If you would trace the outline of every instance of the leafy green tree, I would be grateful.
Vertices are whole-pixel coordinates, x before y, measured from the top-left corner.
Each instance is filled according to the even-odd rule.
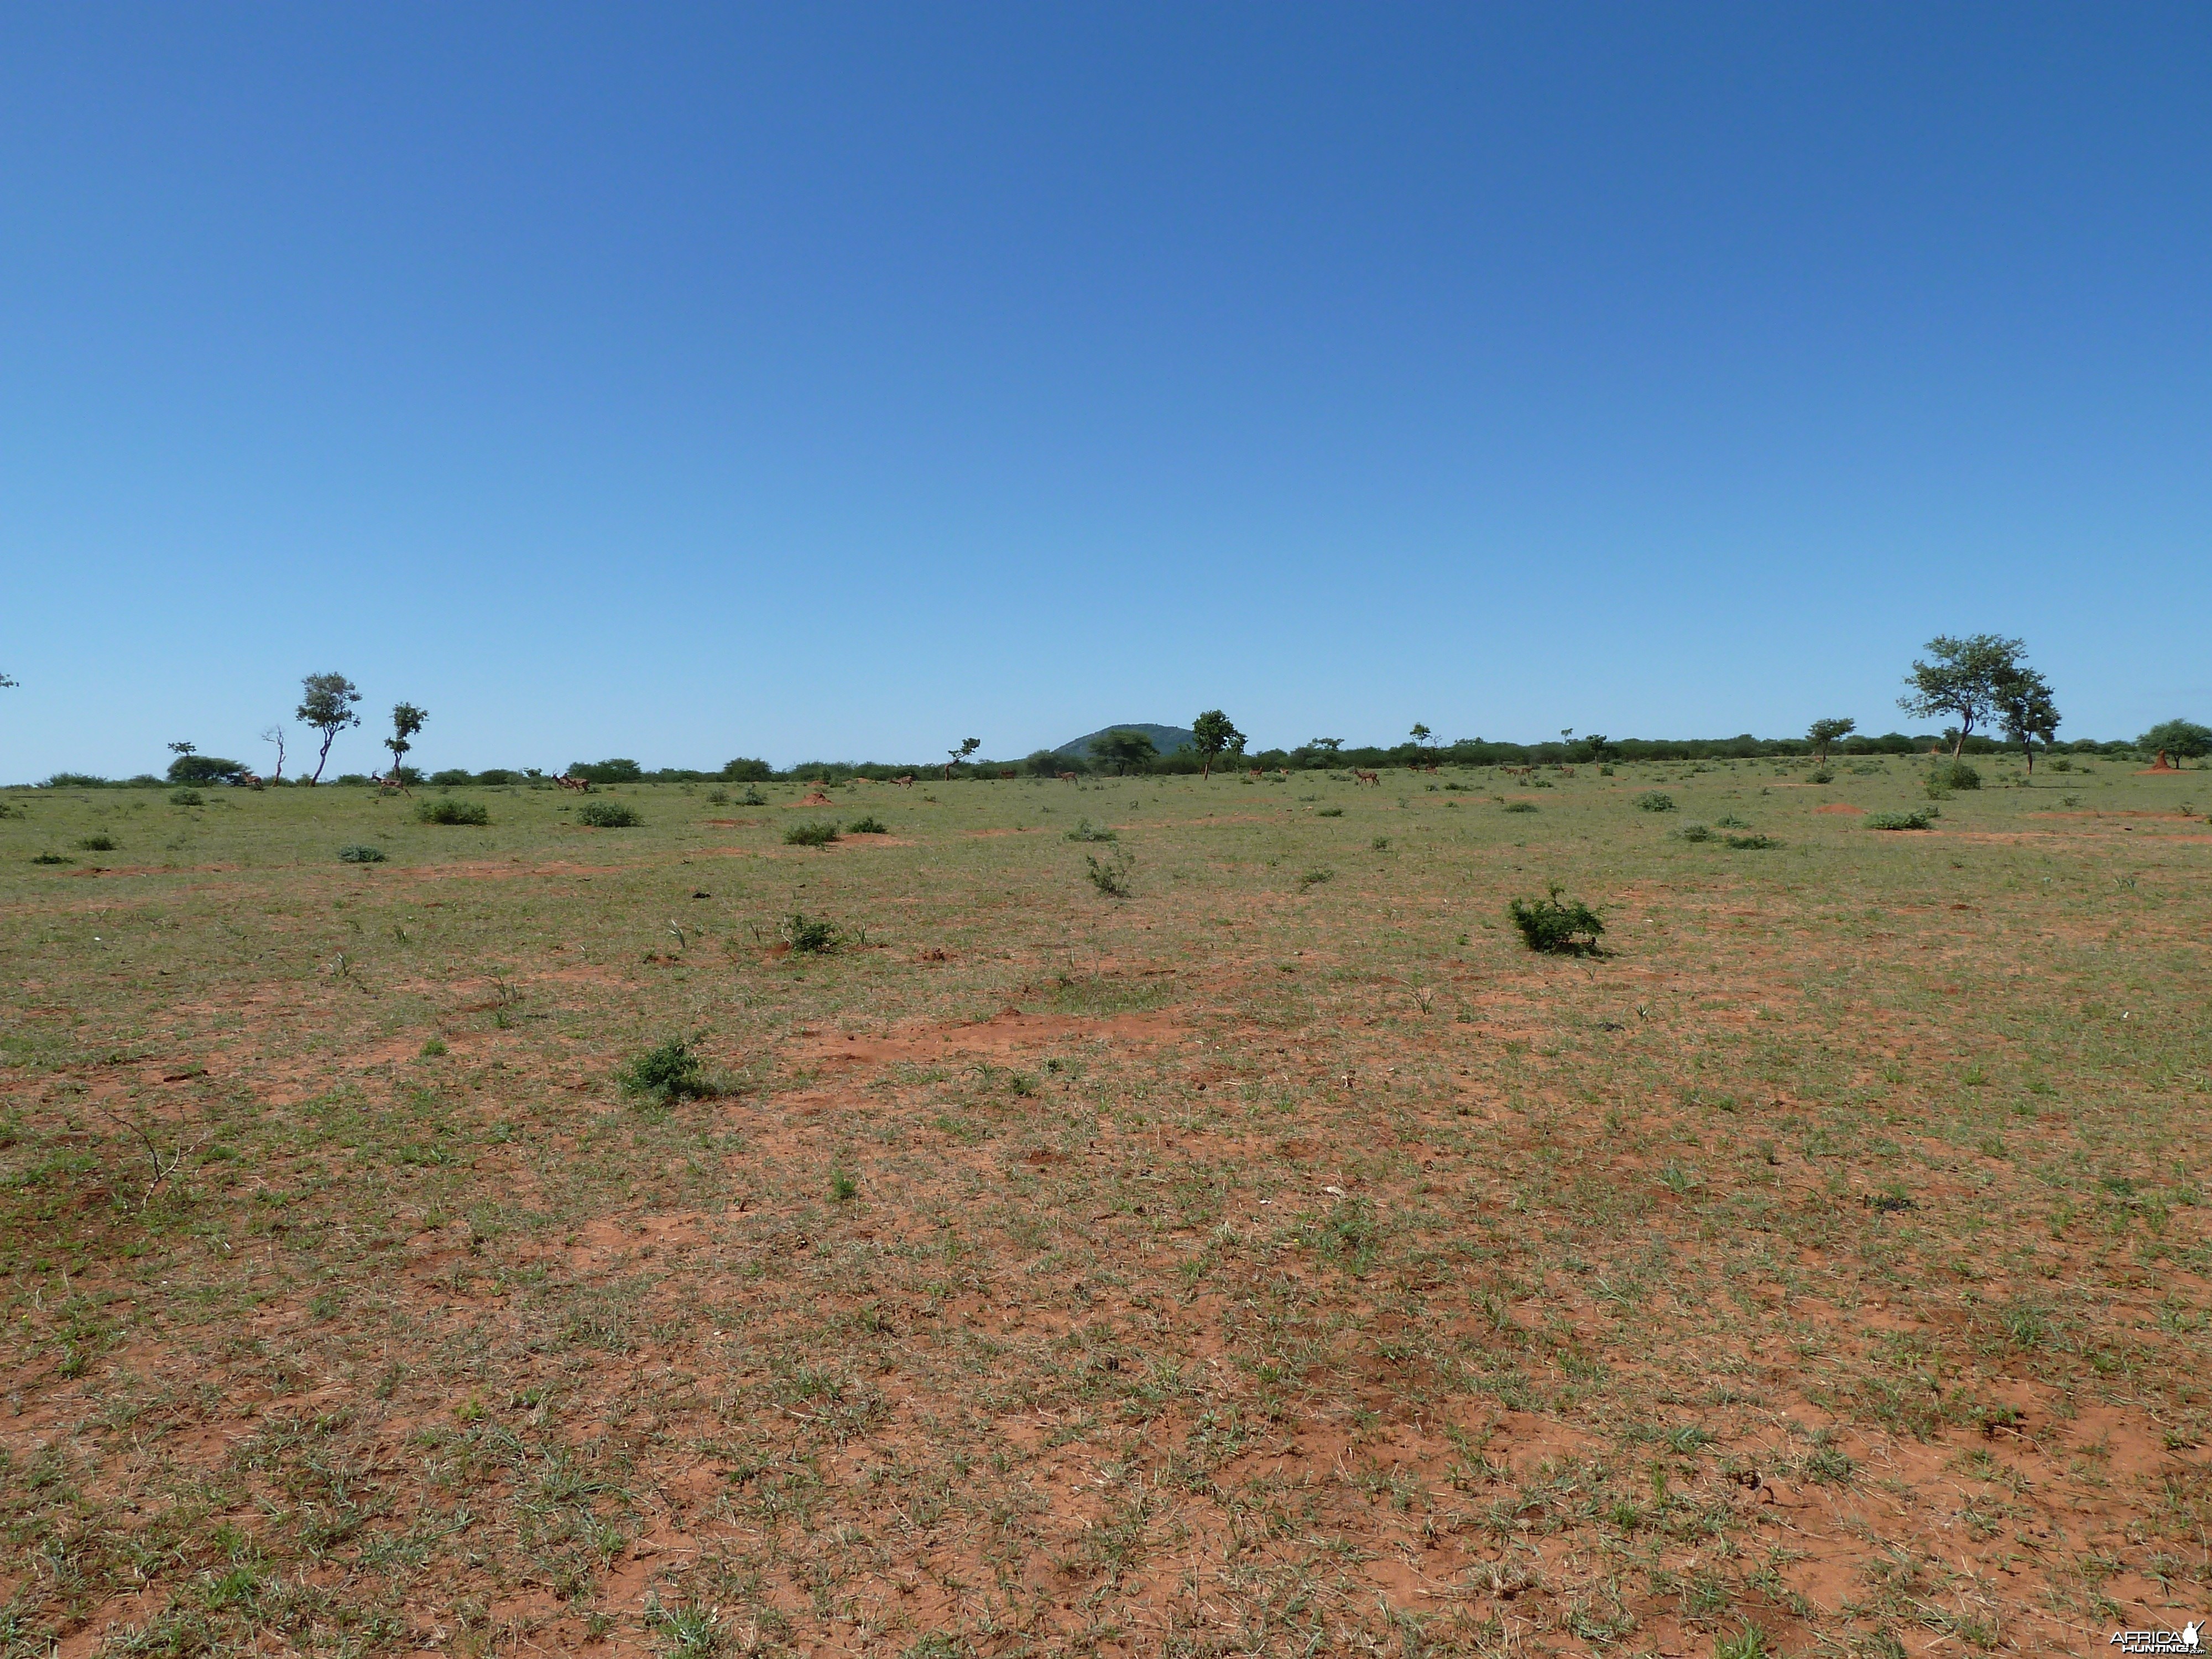
[[[1431,728],[1423,722],[1417,721],[1409,731],[1409,737],[1418,746],[1428,747],[1433,741],[1433,734]]]
[[[1142,769],[1157,757],[1158,750],[1152,738],[1143,732],[1117,728],[1095,739],[1091,744],[1091,753],[1097,758],[1116,766],[1120,774],[1125,776],[1132,769]]]
[[[1977,723],[1987,724],[1996,708],[2000,685],[2006,676],[2021,670],[2024,642],[1984,633],[1962,639],[1939,635],[1926,646],[1933,661],[1915,660],[1906,682],[1911,690],[1899,700],[1901,708],[1921,718],[1956,717],[1952,757],[1956,760]]]
[[[2155,725],[2137,739],[2136,747],[2148,754],[2163,752],[2176,759],[2202,758],[2212,753],[2212,727],[2176,718]]]
[[[428,711],[404,702],[396,705],[392,711],[393,735],[383,740],[383,745],[392,751],[393,758],[392,776],[398,779],[402,774],[404,757],[411,748],[411,739],[420,731],[428,717]]]
[[[1808,729],[1808,738],[1819,764],[1826,767],[1831,745],[1856,731],[1856,720],[1849,718],[1816,719]]]
[[[2017,663],[1998,677],[1994,686],[1993,708],[2008,738],[2022,746],[2030,777],[2033,771],[2033,740],[2041,739],[2047,746],[2053,743],[2060,719],[2051,687],[2039,672]]]
[[[295,715],[302,724],[322,733],[316,769],[309,782],[319,782],[334,739],[340,731],[360,723],[353,707],[359,702],[361,695],[349,678],[335,672],[307,675],[302,678],[303,696]]]
[[[1243,753],[1248,738],[1236,728],[1223,711],[1215,709],[1201,713],[1194,722],[1194,745],[1202,757],[1201,779],[1209,777],[1212,762],[1224,753]]]
[[[949,760],[943,775],[948,779],[953,776],[956,769],[963,763],[980,748],[980,738],[970,737],[963,739],[957,748],[948,750]]]

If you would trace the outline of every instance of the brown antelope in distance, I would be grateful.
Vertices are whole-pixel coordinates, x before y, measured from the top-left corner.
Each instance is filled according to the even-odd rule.
[[[1371,784],[1380,787],[1379,775],[1376,771],[1354,769],[1353,773],[1355,785]]]
[[[1079,774],[1070,771],[1063,771],[1055,775],[1059,781],[1078,781]]]
[[[890,781],[896,786],[911,788],[915,781],[915,775],[908,774],[894,777]]]
[[[1249,776],[1255,781],[1258,781],[1263,778],[1266,775],[1262,769],[1256,767],[1249,769]]]
[[[393,793],[412,794],[405,781],[395,775],[386,775],[378,779],[380,793]]]
[[[564,774],[556,777],[554,781],[562,790],[572,790],[582,793],[588,793],[592,787],[588,780],[569,776]]]

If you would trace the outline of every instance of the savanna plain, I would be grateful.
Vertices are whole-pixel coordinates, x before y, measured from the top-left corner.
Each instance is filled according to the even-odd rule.
[[[0,793],[1,1651],[13,1655],[244,1653],[1092,1655],[1644,1653],[1714,1656],[2105,1651],[2110,1632],[2211,1613],[2206,1131],[2212,1116],[2212,775],[1990,764],[1923,830],[1879,830],[1872,817],[1927,805],[1917,760],[1784,763],[1409,773],[849,784],[809,806],[796,786],[457,790],[486,824],[421,823],[423,803],[354,788]],[[1599,954],[1532,953],[1504,910],[1555,885],[1603,917]],[[592,802],[630,808],[630,828],[580,823]]]

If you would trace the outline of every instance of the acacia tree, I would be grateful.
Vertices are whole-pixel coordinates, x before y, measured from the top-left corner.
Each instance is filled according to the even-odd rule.
[[[980,738],[970,737],[963,739],[957,748],[948,750],[949,760],[943,775],[949,779],[953,776],[955,769],[980,748]]]
[[[1236,728],[1223,711],[1216,709],[1202,712],[1193,722],[1194,745],[1202,758],[1201,780],[1210,776],[1210,767],[1215,758],[1224,753],[1242,754],[1247,742],[1246,736]]]
[[[310,782],[318,782],[337,733],[360,722],[352,707],[360,701],[360,692],[347,678],[336,672],[303,676],[303,700],[295,713],[298,720],[323,734],[316,767]]]
[[[2212,727],[2176,718],[2155,725],[2136,739],[2136,747],[2141,751],[2153,754],[2164,753],[2175,759],[2202,758],[2212,752]]]
[[[2010,740],[2020,743],[2026,757],[2027,771],[2032,779],[2033,762],[2033,739],[2039,738],[2048,745],[2053,742],[2060,718],[2051,687],[2039,671],[2017,664],[1999,677],[1994,687],[1993,706]]]
[[[1963,639],[1939,635],[1926,646],[1933,661],[1916,660],[1905,682],[1911,690],[1899,700],[1900,708],[1921,718],[1955,717],[1958,720],[1951,757],[1956,760],[1977,723],[1987,723],[1996,708],[1999,690],[2007,676],[2022,672],[2023,641],[1984,633]]]
[[[1814,720],[1808,731],[1808,739],[1814,749],[1817,763],[1823,767],[1826,765],[1831,744],[1856,731],[1856,720],[1849,718],[1831,718]]]
[[[1432,742],[1433,733],[1425,722],[1417,721],[1410,729],[1409,736],[1416,745],[1425,748]]]
[[[428,717],[428,711],[407,702],[396,704],[392,711],[394,735],[383,740],[383,745],[392,751],[393,758],[392,775],[395,780],[400,778],[404,757],[411,748],[411,738],[420,731]]]
[[[1144,767],[1157,757],[1157,746],[1147,734],[1133,730],[1115,729],[1095,739],[1091,745],[1091,752],[1094,757],[1116,765],[1124,776],[1133,769]]]

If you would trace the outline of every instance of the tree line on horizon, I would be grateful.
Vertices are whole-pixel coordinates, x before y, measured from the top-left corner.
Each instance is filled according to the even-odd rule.
[[[1802,738],[1620,738],[1564,728],[1558,740],[1529,744],[1474,738],[1444,743],[1422,721],[1395,744],[1349,745],[1340,738],[1316,738],[1294,748],[1248,751],[1249,740],[1218,708],[1195,716],[1189,743],[1163,754],[1146,732],[1116,727],[1095,737],[1084,757],[1038,749],[1018,762],[980,758],[981,739],[968,737],[946,750],[947,760],[921,765],[811,761],[779,770],[763,759],[738,757],[717,769],[645,768],[632,758],[570,763],[564,775],[595,783],[875,780],[939,772],[945,779],[1098,775],[1209,775],[1213,766],[1235,761],[1256,770],[1286,771],[1415,765],[1514,766],[1809,757],[1824,767],[1832,753],[1856,757],[1949,752],[1951,759],[2019,750],[2032,773],[2037,754],[2147,754],[2182,761],[2212,756],[2212,728],[2181,718],[2161,722],[2133,740],[2057,739],[2060,715],[2048,680],[2027,664],[2022,641],[1987,635],[1936,637],[1907,674],[1899,708],[1923,719],[1949,719],[1939,733],[1863,735],[1851,718],[1815,720]],[[167,771],[116,780],[70,771],[54,774],[41,787],[319,784],[337,736],[359,724],[360,690],[343,674],[308,673],[294,717],[318,737],[313,772],[285,780],[286,732],[277,724],[260,734],[276,751],[273,775],[262,779],[240,761],[201,753],[191,741],[173,742]],[[392,709],[391,769],[380,775],[343,773],[332,783],[368,786],[385,778],[411,785],[526,785],[548,777],[543,768],[447,769],[426,774],[405,763],[429,714],[404,701]],[[0,673],[0,690],[18,684]]]

